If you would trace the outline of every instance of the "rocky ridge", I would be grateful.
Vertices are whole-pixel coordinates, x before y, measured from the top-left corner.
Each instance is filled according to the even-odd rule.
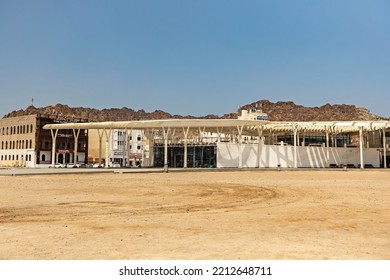
[[[236,118],[240,114],[241,110],[248,109],[253,107],[262,108],[263,111],[268,114],[269,120],[274,121],[335,121],[360,120],[365,121],[385,119],[385,118],[372,114],[368,109],[357,107],[353,105],[334,105],[326,104],[320,107],[305,107],[291,102],[278,102],[274,103],[267,100],[261,100],[239,107],[237,112],[226,114],[222,116],[210,115],[198,117],[192,116],[171,115],[171,114],[161,110],[156,110],[153,112],[147,112],[143,110],[136,111],[132,109],[124,107],[98,110],[100,109],[77,107],[70,107],[67,105],[60,104],[37,108],[31,105],[25,109],[14,111],[4,116],[4,118],[35,114],[64,119],[81,119],[93,122],[110,121],[142,120],[197,118],[205,119],[218,118]]]

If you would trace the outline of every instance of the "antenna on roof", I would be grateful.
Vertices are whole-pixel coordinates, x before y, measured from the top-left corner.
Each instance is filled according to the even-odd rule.
[[[34,102],[34,98],[32,98],[31,101],[31,106],[33,106]]]

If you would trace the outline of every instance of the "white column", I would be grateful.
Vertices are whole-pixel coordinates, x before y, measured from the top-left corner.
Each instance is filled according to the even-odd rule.
[[[293,158],[294,162],[294,168],[297,168],[297,127],[294,127],[294,160]]]
[[[384,160],[383,158],[384,168],[387,168],[387,150],[386,135],[386,128],[383,128],[383,147],[384,149],[383,154]]]
[[[151,133],[149,133],[149,166],[152,167],[154,166],[154,130],[153,128]]]
[[[359,132],[359,137],[360,153],[360,168],[363,169],[364,169],[364,165],[363,150],[363,127],[360,127]]]
[[[329,148],[329,131],[327,127],[325,125],[326,135],[326,148]]]
[[[239,135],[239,161],[238,168],[242,168],[242,136],[243,126],[237,126],[238,131]]]
[[[164,146],[164,167],[167,166],[168,166],[168,142],[169,128],[167,128],[167,129],[163,127]]]
[[[188,137],[189,127],[185,128],[183,126],[184,142],[184,151],[183,168],[187,168],[187,147]]]
[[[76,164],[77,164],[77,160],[78,146],[78,140],[80,132],[80,129],[74,130],[76,129],[73,129],[74,141],[74,150],[73,163]]]
[[[105,168],[108,168],[109,166],[109,152],[110,150],[109,143],[111,140],[111,134],[112,130],[110,128],[107,133],[107,129],[104,129],[104,131],[106,138],[106,143],[105,160]]]
[[[221,128],[221,131],[218,127],[217,129],[217,142],[220,142],[221,140],[221,134],[223,130],[223,128]]]
[[[55,164],[55,156],[56,144],[56,140],[58,133],[58,129],[55,129],[55,133],[54,134],[52,129],[49,131],[51,131],[52,141],[52,153],[51,164],[53,168]]]
[[[99,143],[99,157],[98,164],[101,165],[102,161],[102,139],[104,132],[103,130],[100,134],[100,129],[98,129]]]
[[[123,130],[122,131],[122,165],[120,166],[125,167],[126,167],[126,154],[127,138],[127,129]]]
[[[261,168],[261,154],[262,150],[263,132],[263,127],[257,126],[258,138],[258,148],[257,155],[258,153],[257,160],[257,164],[258,168]]]

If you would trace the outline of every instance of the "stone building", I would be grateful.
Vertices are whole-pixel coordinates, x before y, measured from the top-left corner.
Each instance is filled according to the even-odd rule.
[[[28,116],[13,117],[0,119],[0,166],[5,167],[32,167],[47,166],[51,163],[52,151],[52,139],[51,132],[43,129],[44,125],[49,124],[66,122],[66,120],[62,120],[55,118],[36,115],[26,115]],[[77,153],[76,158],[74,152],[76,150],[74,146],[74,131],[70,129],[61,131],[57,136],[56,141],[55,162],[64,164],[77,162],[82,164],[87,159],[88,153],[88,134],[86,130],[81,130],[79,133]],[[75,120],[70,121],[75,122]]]

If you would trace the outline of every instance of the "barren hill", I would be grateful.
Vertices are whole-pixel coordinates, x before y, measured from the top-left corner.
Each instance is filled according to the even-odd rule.
[[[134,110],[126,107],[120,108],[102,109],[102,110],[90,108],[76,107],[70,107],[66,105],[59,104],[38,108],[30,106],[23,110],[14,111],[4,116],[5,118],[19,116],[23,115],[38,114],[66,119],[83,119],[91,121],[114,121],[137,120],[165,119],[176,118],[237,118],[237,116],[242,109],[249,109],[256,106],[262,108],[264,112],[268,114],[270,121],[322,121],[365,120],[365,121],[383,119],[385,119],[370,113],[368,109],[357,107],[353,105],[333,105],[327,104],[320,107],[306,107],[290,102],[279,102],[273,103],[267,100],[261,100],[240,107],[237,112],[226,114],[221,117],[214,115],[210,115],[199,117],[190,116],[172,115],[161,110],[156,110],[153,112],[146,112],[143,110],[134,111]]]
[[[237,118],[237,115],[244,109],[249,109],[254,107],[261,108],[264,112],[268,114],[269,120],[274,121],[341,121],[360,120],[365,121],[385,119],[385,118],[372,114],[368,109],[354,106],[356,105],[334,105],[326,104],[320,107],[306,107],[290,102],[279,102],[273,103],[267,100],[261,100],[240,107],[237,112],[224,115],[223,118]]]

